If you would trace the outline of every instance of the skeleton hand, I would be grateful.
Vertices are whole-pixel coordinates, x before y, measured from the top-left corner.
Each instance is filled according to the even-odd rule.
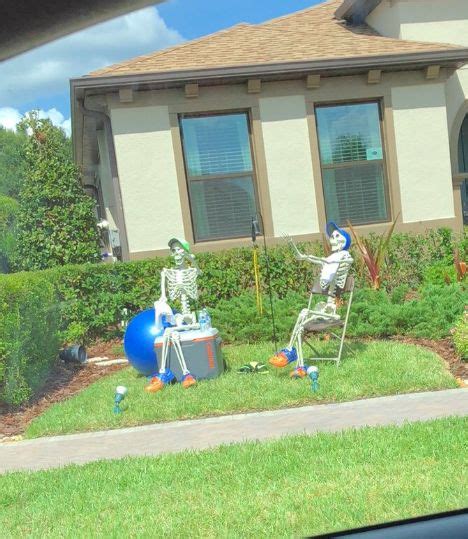
[[[281,235],[288,243],[290,247],[294,252],[297,259],[302,259],[304,255],[300,252],[290,235],[286,234]]]

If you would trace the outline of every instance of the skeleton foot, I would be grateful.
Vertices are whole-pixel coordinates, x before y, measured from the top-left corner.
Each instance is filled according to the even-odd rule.
[[[292,347],[291,349],[285,348],[278,353],[274,356],[269,359],[269,363],[273,366],[278,368],[282,368],[298,359],[296,348]]]
[[[305,367],[304,366],[300,366],[296,368],[290,373],[290,377],[294,379],[303,378],[307,377],[307,371]]]
[[[152,393],[162,390],[165,386],[173,381],[175,377],[170,369],[166,369],[164,373],[160,373],[152,378],[149,385],[145,387],[145,391]]]
[[[184,375],[181,382],[182,387],[186,389],[197,384],[196,380],[192,374],[188,373]]]

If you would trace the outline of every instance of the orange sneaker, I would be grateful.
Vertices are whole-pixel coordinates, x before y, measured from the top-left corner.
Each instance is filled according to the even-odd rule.
[[[182,387],[183,387],[186,389],[197,384],[196,379],[189,373],[185,375],[184,375],[181,382]]]
[[[306,367],[297,367],[297,368],[293,370],[290,374],[290,377],[295,379],[300,378],[302,379],[303,378],[307,377],[307,372],[305,368]]]
[[[278,368],[282,368],[298,359],[296,350],[294,347],[290,349],[286,348],[282,349],[279,353],[269,359],[269,363],[273,366]]]
[[[158,374],[152,378],[149,385],[145,387],[145,391],[152,393],[162,390],[166,384],[168,384],[175,380],[175,377],[171,370],[167,368],[164,372]]]
[[[165,385],[164,382],[158,377],[156,376],[151,379],[150,384],[145,387],[145,391],[150,393],[154,393],[163,389]]]

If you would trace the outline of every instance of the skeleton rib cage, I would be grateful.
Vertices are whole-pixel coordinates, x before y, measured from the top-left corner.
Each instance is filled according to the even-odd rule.
[[[198,271],[196,268],[176,269],[172,269],[164,268],[162,271],[165,277],[170,300],[180,299],[182,308],[182,314],[190,314],[190,310],[189,299],[196,300],[198,297],[198,292],[197,281]]]

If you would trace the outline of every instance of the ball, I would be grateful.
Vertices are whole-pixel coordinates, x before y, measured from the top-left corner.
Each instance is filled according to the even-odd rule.
[[[154,345],[155,338],[162,334],[161,329],[155,325],[155,309],[148,309],[138,314],[130,320],[125,332],[124,339],[124,351],[131,365],[140,373],[145,376],[155,376],[158,372],[158,367],[157,356],[155,352]]]

